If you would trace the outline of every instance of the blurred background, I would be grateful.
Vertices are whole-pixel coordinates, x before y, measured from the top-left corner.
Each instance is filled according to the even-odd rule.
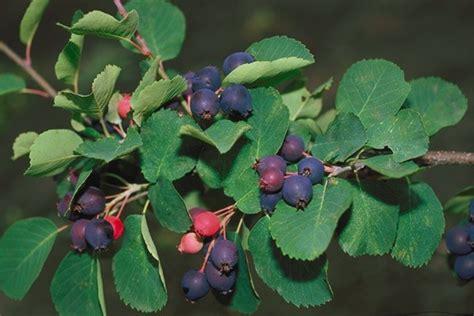
[[[183,72],[210,64],[220,65],[229,53],[247,48],[249,44],[267,36],[283,34],[296,38],[306,44],[316,58],[317,63],[306,70],[311,88],[333,76],[337,84],[346,69],[359,59],[379,57],[393,61],[403,69],[408,80],[422,76],[439,76],[458,85],[472,103],[474,96],[474,1],[404,0],[393,1],[295,0],[185,1],[172,1],[181,8],[187,19],[187,36],[180,58],[165,65]],[[434,315],[474,312],[474,281],[467,285],[459,284],[448,269],[444,247],[440,247],[428,266],[415,270],[406,268],[387,257],[350,258],[333,243],[328,252],[330,263],[329,278],[335,294],[333,301],[320,308],[298,310],[267,289],[257,277],[256,285],[263,299],[257,315],[350,315]],[[9,95],[0,99],[0,235],[15,220],[38,215],[54,217],[56,197],[54,183],[49,179],[22,177],[28,161],[11,162],[11,145],[17,134],[30,130],[39,132],[52,128],[68,128],[68,113],[51,107],[51,101],[34,96]],[[59,90],[63,86],[55,79],[53,66],[69,35],[54,23],[61,22],[68,24],[74,11],[79,8],[86,12],[95,9],[116,13],[112,1],[72,0],[67,1],[51,0],[33,44],[33,66]],[[164,265],[169,291],[169,302],[162,315],[232,315],[237,314],[221,307],[211,295],[197,305],[185,304],[179,286],[181,275],[198,261],[178,256],[175,247],[179,236],[157,229],[155,235]],[[119,84],[122,91],[131,91],[139,80],[138,56],[126,51],[118,42],[87,37],[82,63],[81,88],[89,89],[91,80],[107,64],[117,64],[123,68]],[[20,302],[11,301],[0,292],[0,315],[56,315],[49,293],[49,283],[59,262],[67,251],[67,242],[64,237],[57,244],[43,271],[24,300]],[[465,167],[442,167],[425,173],[421,178],[432,186],[442,202],[466,186],[473,184],[474,169]],[[474,151],[474,110],[472,106],[458,126],[443,130],[432,139],[432,149]],[[0,38],[22,55],[24,48],[18,40],[18,26],[29,0],[3,1],[0,13]],[[136,315],[121,303],[115,291],[111,277],[109,257],[102,264],[109,315]],[[1,54],[0,72],[24,73]],[[335,86],[325,96],[325,109],[332,107],[335,91]],[[448,228],[460,219],[451,216],[447,218]]]

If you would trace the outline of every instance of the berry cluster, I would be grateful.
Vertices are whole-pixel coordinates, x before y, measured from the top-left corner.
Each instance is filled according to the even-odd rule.
[[[262,210],[268,213],[272,213],[277,203],[283,198],[286,203],[298,209],[304,209],[309,203],[313,195],[312,185],[319,183],[322,179],[324,174],[324,166],[322,162],[306,153],[304,143],[301,137],[294,135],[288,135],[285,140],[280,150],[278,155],[267,156],[259,160],[254,166],[260,177],[259,185],[261,190],[260,201]],[[297,172],[287,172],[287,164],[297,163]]]
[[[447,250],[452,254],[455,255],[454,270],[458,277],[463,280],[469,280],[474,279],[474,199],[469,204],[470,222],[466,224],[455,226],[448,231],[445,238]]]
[[[183,277],[181,283],[185,296],[189,301],[193,302],[207,295],[211,288],[220,294],[226,295],[232,291],[236,281],[238,257],[238,251],[236,245],[231,241],[226,238],[225,228],[230,218],[234,213],[234,207],[230,206],[215,212],[208,211],[202,208],[193,208],[189,210],[193,223],[193,230],[183,235],[177,249],[182,253],[191,254],[199,253],[203,248],[205,253],[204,261],[200,269],[193,269],[186,272]]]

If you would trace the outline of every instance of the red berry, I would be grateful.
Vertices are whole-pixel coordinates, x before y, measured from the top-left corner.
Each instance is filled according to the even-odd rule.
[[[119,116],[123,119],[127,118],[127,116],[131,109],[131,104],[130,99],[131,101],[131,95],[129,94],[123,94],[122,97],[118,103],[118,112]]]
[[[213,213],[209,211],[205,211],[196,215],[193,219],[195,232],[201,236],[206,237],[210,237],[214,235],[219,231],[220,227],[220,222],[218,217]]]
[[[194,220],[194,219],[198,214],[208,211],[204,208],[198,207],[194,207],[190,209],[189,208],[189,213],[192,219]]]
[[[202,249],[203,245],[203,243],[201,239],[197,234],[193,232],[189,232],[189,233],[184,234],[181,239],[180,243],[178,246],[178,250],[180,253],[193,254],[197,253]]]
[[[111,224],[111,225],[113,229],[113,239],[116,240],[120,238],[123,235],[124,231],[124,225],[122,221],[119,217],[111,216],[105,216],[104,219]]]

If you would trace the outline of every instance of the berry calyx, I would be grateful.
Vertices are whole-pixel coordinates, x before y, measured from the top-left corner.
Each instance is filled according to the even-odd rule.
[[[106,201],[104,193],[100,189],[96,187],[91,186],[84,190],[80,195],[76,202],[73,210],[83,214],[94,216],[104,211],[105,207]]]
[[[85,238],[87,242],[93,250],[98,251],[106,249],[112,242],[114,233],[112,225],[107,221],[103,219],[92,219],[87,225],[85,231]]]
[[[271,214],[273,213],[277,204],[282,198],[282,193],[283,192],[279,191],[275,193],[266,193],[262,192],[260,195],[260,204],[262,211],[267,212],[265,213]]]
[[[291,162],[295,162],[302,158],[304,153],[305,148],[303,139],[301,137],[294,135],[288,135],[285,139],[279,153],[285,160]]]
[[[276,155],[270,155],[272,156],[267,156],[261,159],[257,162],[255,166],[258,173],[261,175],[264,170],[271,168],[275,168],[281,170],[282,173],[286,173],[287,165],[286,161],[280,156]]]
[[[221,85],[221,79],[219,71],[215,66],[207,66],[196,72],[194,77],[192,79],[193,84],[192,86],[194,91],[197,91],[201,89],[209,89],[215,92]]]
[[[246,52],[236,52],[226,57],[223,64],[223,71],[225,75],[227,75],[240,65],[254,62],[254,57]]]
[[[457,226],[450,229],[447,233],[445,238],[446,246],[449,252],[453,254],[460,255],[468,254],[472,250],[469,241],[469,233],[467,227],[463,226]]]
[[[205,270],[205,275],[208,282],[211,287],[217,291],[223,294],[227,294],[231,292],[235,284],[236,280],[236,272],[237,271],[233,270],[228,273],[224,273],[220,271],[212,264],[207,263]]]
[[[282,188],[284,181],[284,174],[280,171],[282,170],[274,168],[270,168],[263,171],[260,178],[260,186],[261,190],[267,193],[273,193],[280,190]]]
[[[209,211],[205,211],[196,215],[193,219],[194,230],[198,234],[203,237],[210,237],[215,235],[219,231],[220,227],[220,222],[218,217],[213,213]]]
[[[75,250],[79,252],[83,251],[87,248],[87,244],[85,236],[85,231],[87,226],[90,222],[90,220],[84,219],[80,219],[73,223],[70,231],[72,244],[71,247]]]
[[[454,265],[454,269],[459,278],[463,280],[470,280],[474,278],[474,252],[469,253],[469,254],[456,257]]]
[[[250,94],[248,90],[245,86],[239,84],[235,84],[229,86],[225,88],[221,95],[220,100],[220,106],[223,112],[229,115],[233,115],[239,117],[246,118],[251,114],[252,110],[252,99]]]
[[[210,258],[212,263],[220,272],[224,273],[228,273],[233,270],[236,265],[238,261],[238,251],[236,245],[232,241],[225,239],[218,239],[215,244],[210,254]]]
[[[123,94],[121,98],[118,103],[117,110],[120,117],[120,118],[125,119],[126,119],[131,109],[131,95],[129,94]]]
[[[196,270],[191,270],[186,272],[183,277],[181,282],[181,286],[186,297],[189,301],[193,302],[207,295],[210,289],[210,287],[206,277],[204,273],[200,271]]]
[[[112,226],[113,230],[113,239],[116,240],[117,240],[123,235],[125,227],[122,220],[119,217],[115,216],[105,216],[104,219]]]
[[[309,157],[302,159],[298,164],[298,174],[304,176],[308,177],[311,180],[312,184],[320,183],[323,178],[324,174],[324,167],[323,163],[319,160],[315,158],[311,157]]]
[[[190,106],[193,116],[197,117],[203,120],[210,120],[218,113],[219,109],[219,105],[218,98],[214,92],[209,89],[201,89],[197,91],[192,94]]]
[[[288,204],[295,207],[299,209],[304,209],[309,203],[312,198],[313,193],[312,188],[312,184],[309,178],[299,175],[295,175],[285,179],[282,190],[283,198]]]
[[[191,254],[195,254],[199,252],[203,247],[203,242],[201,238],[195,233],[194,232],[190,232],[183,235],[180,242],[178,246],[178,250],[180,253]]]

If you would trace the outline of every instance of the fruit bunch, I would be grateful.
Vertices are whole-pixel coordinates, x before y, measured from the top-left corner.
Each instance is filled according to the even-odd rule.
[[[447,233],[445,238],[446,246],[451,255],[455,255],[454,267],[454,271],[459,278],[466,281],[474,279],[474,200],[472,200],[469,205],[469,222],[465,224],[461,224],[450,229]]]

